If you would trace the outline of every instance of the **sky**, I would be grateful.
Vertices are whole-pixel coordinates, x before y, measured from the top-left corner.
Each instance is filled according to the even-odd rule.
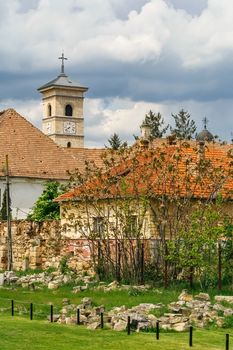
[[[42,116],[41,96],[36,89],[54,78],[60,73],[60,62],[58,58],[63,50],[68,59],[65,63],[65,71],[69,78],[89,88],[85,100],[84,114],[85,122],[85,147],[103,147],[111,135],[116,132],[122,140],[133,141],[133,135],[140,135],[140,126],[146,113],[150,110],[161,113],[167,123],[173,124],[171,113],[177,114],[182,108],[188,111],[196,122],[199,130],[203,129],[203,117],[209,120],[208,129],[222,140],[230,140],[233,129],[233,1],[229,0],[65,0],[0,0],[0,110],[7,108],[14,108],[36,126],[41,128]]]

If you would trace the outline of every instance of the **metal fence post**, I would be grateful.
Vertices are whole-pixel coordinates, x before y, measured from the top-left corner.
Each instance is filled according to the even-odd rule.
[[[128,316],[127,323],[127,334],[130,335],[130,316]]]
[[[229,350],[229,334],[226,334],[226,350]]]
[[[53,305],[51,305],[50,308],[50,321],[52,324],[53,320]]]
[[[189,333],[189,346],[192,347],[193,345],[193,328],[194,327],[190,326]]]
[[[159,340],[159,321],[157,321],[156,324],[156,339]]]
[[[30,303],[30,320],[34,319],[33,318],[33,305],[34,304]]]
[[[14,316],[14,300],[11,300],[11,315]]]

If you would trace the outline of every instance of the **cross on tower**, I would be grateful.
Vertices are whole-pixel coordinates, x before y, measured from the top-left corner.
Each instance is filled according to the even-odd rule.
[[[207,129],[208,120],[206,117],[204,119],[203,117],[204,129]]]
[[[64,74],[64,60],[68,60],[68,58],[65,58],[64,54],[62,51],[62,56],[57,59],[61,59],[62,60],[61,69],[61,73]]]

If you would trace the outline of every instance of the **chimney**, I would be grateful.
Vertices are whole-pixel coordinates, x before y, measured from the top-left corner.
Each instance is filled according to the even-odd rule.
[[[141,138],[145,139],[149,141],[151,137],[151,125],[149,124],[145,121],[144,121],[141,126],[140,129],[141,127]]]
[[[205,158],[205,141],[199,141],[198,144],[198,158],[199,162],[200,160],[204,160]]]
[[[139,140],[140,147],[143,149],[148,149],[149,147],[150,142],[151,138],[151,125],[144,121],[141,126],[140,128],[141,130],[141,136]]]

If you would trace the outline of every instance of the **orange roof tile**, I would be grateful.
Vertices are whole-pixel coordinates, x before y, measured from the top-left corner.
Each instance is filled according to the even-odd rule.
[[[233,163],[232,158],[228,156],[228,152],[233,150],[233,146],[220,146],[219,144],[209,143],[205,150],[205,156],[198,151],[198,144],[193,142],[179,142],[175,145],[160,144],[156,147],[150,150],[138,151],[136,157],[127,160],[112,169],[109,174],[101,174],[99,178],[95,178],[81,186],[74,189],[58,197],[56,201],[63,201],[78,200],[82,198],[113,198],[125,196],[134,196],[135,194],[151,196],[163,195],[174,196],[189,196],[201,198],[208,198],[215,195],[220,191],[224,195],[233,198]],[[200,166],[204,164],[203,169],[200,173]],[[202,161],[198,162],[201,156]]]
[[[0,112],[0,176],[5,176],[5,156],[8,155],[10,176],[15,177],[26,177],[30,178],[62,180],[69,179],[69,175],[66,171],[72,171],[76,168],[83,169],[85,159],[91,159],[99,164],[101,162],[100,157],[103,150],[71,149],[64,149],[59,146],[52,140],[15,111],[14,109],[10,109]]]

